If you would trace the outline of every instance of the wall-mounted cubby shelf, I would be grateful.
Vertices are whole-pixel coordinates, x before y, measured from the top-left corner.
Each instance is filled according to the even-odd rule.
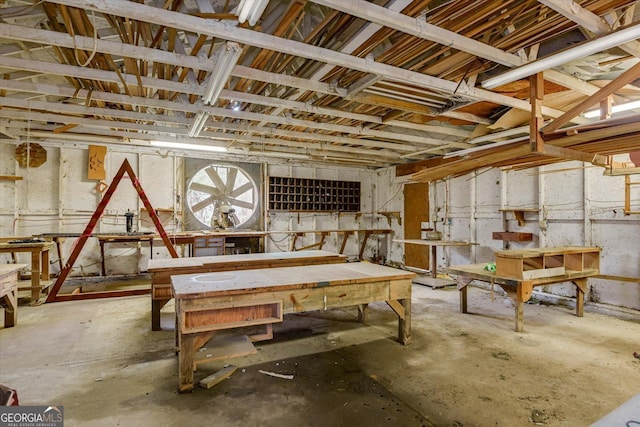
[[[337,212],[358,212],[360,208],[360,182],[284,177],[269,177],[269,210],[292,211]]]

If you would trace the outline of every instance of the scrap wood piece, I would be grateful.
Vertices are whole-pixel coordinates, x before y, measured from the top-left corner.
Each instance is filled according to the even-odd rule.
[[[198,385],[202,388],[209,389],[235,373],[238,367],[234,365],[227,365],[222,369],[213,374],[208,376],[200,381]]]
[[[295,375],[292,375],[280,374],[268,371],[260,370],[258,372],[266,375],[284,379],[293,380],[294,376]]]

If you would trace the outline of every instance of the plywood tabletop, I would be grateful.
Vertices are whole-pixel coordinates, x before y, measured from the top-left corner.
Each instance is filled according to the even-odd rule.
[[[0,264],[0,277],[5,277],[5,276],[21,270],[27,266],[27,264]]]
[[[15,249],[17,253],[21,249],[29,249],[34,248],[49,249],[53,248],[55,244],[50,241],[46,241],[42,242],[30,242],[18,243],[0,242],[0,249],[9,253],[10,249]]]
[[[195,267],[207,265],[226,264],[236,264],[274,260],[297,259],[295,260],[335,257],[345,258],[347,257],[333,252],[321,250],[307,250],[303,251],[279,252],[246,254],[224,255],[197,257],[154,259],[149,260],[148,269],[149,272],[177,268]]]
[[[255,290],[263,292],[270,289],[277,290],[298,289],[393,280],[410,279],[416,277],[414,273],[393,268],[365,262],[351,263],[327,264],[303,266],[270,268],[264,269],[180,275],[172,276],[172,284],[174,296],[179,299],[190,299],[210,296],[239,294]]]
[[[478,245],[478,243],[466,242],[467,241],[444,240],[436,240],[414,239],[394,239],[393,242],[409,244],[413,244],[427,246],[463,246]]]
[[[497,284],[514,285],[525,281],[529,282],[535,286],[546,284],[559,283],[565,281],[570,281],[579,278],[592,277],[599,274],[598,269],[587,269],[582,271],[566,270],[563,274],[556,276],[535,278],[528,280],[517,278],[497,275],[496,273],[484,269],[486,263],[475,264],[455,266],[446,267],[445,271],[450,274],[469,277],[479,280]]]

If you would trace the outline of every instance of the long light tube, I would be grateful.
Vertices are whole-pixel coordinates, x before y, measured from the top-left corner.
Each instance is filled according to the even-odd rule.
[[[165,148],[171,148],[185,150],[207,151],[218,152],[225,152],[227,151],[226,147],[215,146],[185,143],[165,141],[153,140],[149,142],[150,146]]]
[[[252,27],[257,23],[258,19],[260,18],[270,0],[241,0],[238,6],[237,12],[238,16],[238,21],[243,24],[247,19]]]
[[[208,114],[203,111],[198,111],[194,120],[188,133],[189,137],[197,137],[202,130],[208,118]]]
[[[231,42],[227,42],[220,52],[213,70],[210,75],[209,80],[203,94],[202,100],[206,104],[214,104],[217,100],[220,94],[238,61],[240,55],[242,51],[241,47],[237,43]]]
[[[491,89],[532,75],[537,73],[595,53],[603,51],[626,43],[635,39],[640,38],[640,23],[609,34],[592,41],[586,42],[577,46],[557,53],[529,63],[484,81],[481,86],[486,89]]]

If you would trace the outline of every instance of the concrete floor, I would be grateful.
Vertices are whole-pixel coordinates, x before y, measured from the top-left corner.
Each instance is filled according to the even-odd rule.
[[[177,358],[174,353],[173,305],[163,310],[163,332],[150,332],[149,296],[46,304],[38,307],[20,306],[18,327],[0,330],[0,382],[18,390],[22,405],[64,405],[65,426],[173,426],[177,425],[254,426],[525,426],[529,425],[582,426],[591,424],[640,392],[640,362],[632,353],[640,350],[640,315],[636,312],[619,312],[620,316],[606,315],[587,305],[584,318],[576,318],[569,307],[526,304],[524,333],[513,332],[513,306],[507,298],[475,287],[470,290],[469,314],[458,313],[458,292],[454,287],[435,290],[414,284],[412,341],[407,347],[395,342],[397,319],[385,304],[371,304],[367,325],[355,321],[356,309],[336,310],[285,316],[284,323],[276,326],[274,340],[256,344],[258,354],[200,366],[196,374],[197,381],[231,363],[240,367],[234,375],[209,390],[198,388],[191,394],[177,394]],[[258,370],[294,375],[292,380],[263,375]]]

